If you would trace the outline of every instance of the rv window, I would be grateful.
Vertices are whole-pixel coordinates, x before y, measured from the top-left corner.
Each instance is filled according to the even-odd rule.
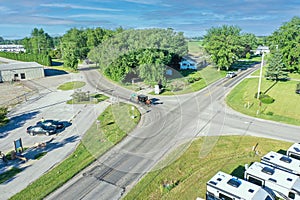
[[[290,153],[290,157],[293,158],[300,160],[300,156],[296,155],[297,154]]]
[[[237,188],[241,185],[241,181],[235,178],[232,178],[226,183],[232,186]]]
[[[271,178],[267,179],[273,182],[277,182],[275,179]]]
[[[264,199],[267,200],[271,200],[273,199],[269,196],[268,196]]]
[[[274,174],[274,170],[273,169],[268,167],[264,167],[262,170],[262,172],[267,173],[265,174],[273,175]]]
[[[279,159],[282,161],[287,163],[291,163],[292,161],[293,160],[285,156],[283,156]]]
[[[219,193],[219,198],[222,200],[233,200],[233,198],[231,198],[221,193]]]
[[[289,192],[288,197],[292,199],[295,199],[295,194],[291,192]]]
[[[254,184],[259,186],[263,186],[263,181],[261,180],[259,180],[253,177],[249,176],[248,179],[248,181]]]

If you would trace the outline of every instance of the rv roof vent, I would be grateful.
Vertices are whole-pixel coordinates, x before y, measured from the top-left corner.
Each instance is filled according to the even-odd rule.
[[[263,157],[263,159],[268,160],[269,160],[271,159],[267,157]]]
[[[279,159],[282,161],[287,163],[291,163],[292,161],[293,160],[288,157],[284,156],[283,156]]]
[[[236,178],[232,178],[226,183],[232,186],[237,188],[241,185],[241,181]]]
[[[292,181],[292,179],[291,178],[287,178],[288,181]]]
[[[221,178],[217,178],[217,181],[221,181],[222,179]]]
[[[300,149],[296,147],[293,148],[298,152],[300,152]]]
[[[274,156],[272,155],[269,157],[274,158]]]
[[[248,192],[253,193],[255,191],[253,189],[249,189]]]
[[[274,170],[272,168],[268,167],[264,167],[262,170],[262,172],[267,173],[265,174],[273,175],[274,174]]]
[[[277,182],[275,179],[271,178],[268,179],[273,182]]]

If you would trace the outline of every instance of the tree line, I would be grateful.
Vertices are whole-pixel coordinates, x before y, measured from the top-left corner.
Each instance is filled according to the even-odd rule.
[[[287,72],[293,72],[300,73],[300,50],[299,46],[300,42],[300,17],[293,17],[290,21],[283,24],[279,29],[274,31],[270,36],[268,36],[263,40],[250,33],[242,33],[240,28],[237,26],[232,26],[224,25],[220,27],[213,27],[209,29],[204,37],[203,43],[206,51],[211,55],[211,59],[218,68],[220,70],[229,70],[234,62],[241,58],[250,57],[251,51],[255,49],[258,45],[265,45],[270,47],[271,54],[268,58],[267,74],[266,77],[273,80],[286,80],[287,76]]]

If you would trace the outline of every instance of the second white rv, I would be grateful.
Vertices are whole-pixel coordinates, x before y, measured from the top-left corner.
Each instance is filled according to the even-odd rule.
[[[295,159],[282,154],[271,151],[272,152],[270,152],[261,158],[261,162],[266,164],[280,169],[297,175],[299,176],[300,174],[300,160]]]
[[[251,166],[247,168],[244,174],[244,178],[248,181],[255,184],[263,187],[267,190],[271,190],[275,193],[277,197],[284,199],[300,200],[300,180],[299,176],[296,175],[270,166],[263,163],[255,162],[251,165]]]

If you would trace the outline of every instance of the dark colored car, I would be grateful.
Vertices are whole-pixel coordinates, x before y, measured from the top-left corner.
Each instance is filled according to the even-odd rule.
[[[41,121],[37,122],[37,125],[41,126],[42,125],[48,127],[52,126],[56,128],[57,129],[61,129],[65,128],[65,127],[64,123],[59,121],[53,120],[43,120],[45,121]]]
[[[38,125],[34,125],[36,126],[29,126],[27,129],[27,133],[32,136],[38,134],[44,134],[48,136],[52,134],[56,133],[56,128],[54,126],[50,126],[46,127],[48,126]]]

